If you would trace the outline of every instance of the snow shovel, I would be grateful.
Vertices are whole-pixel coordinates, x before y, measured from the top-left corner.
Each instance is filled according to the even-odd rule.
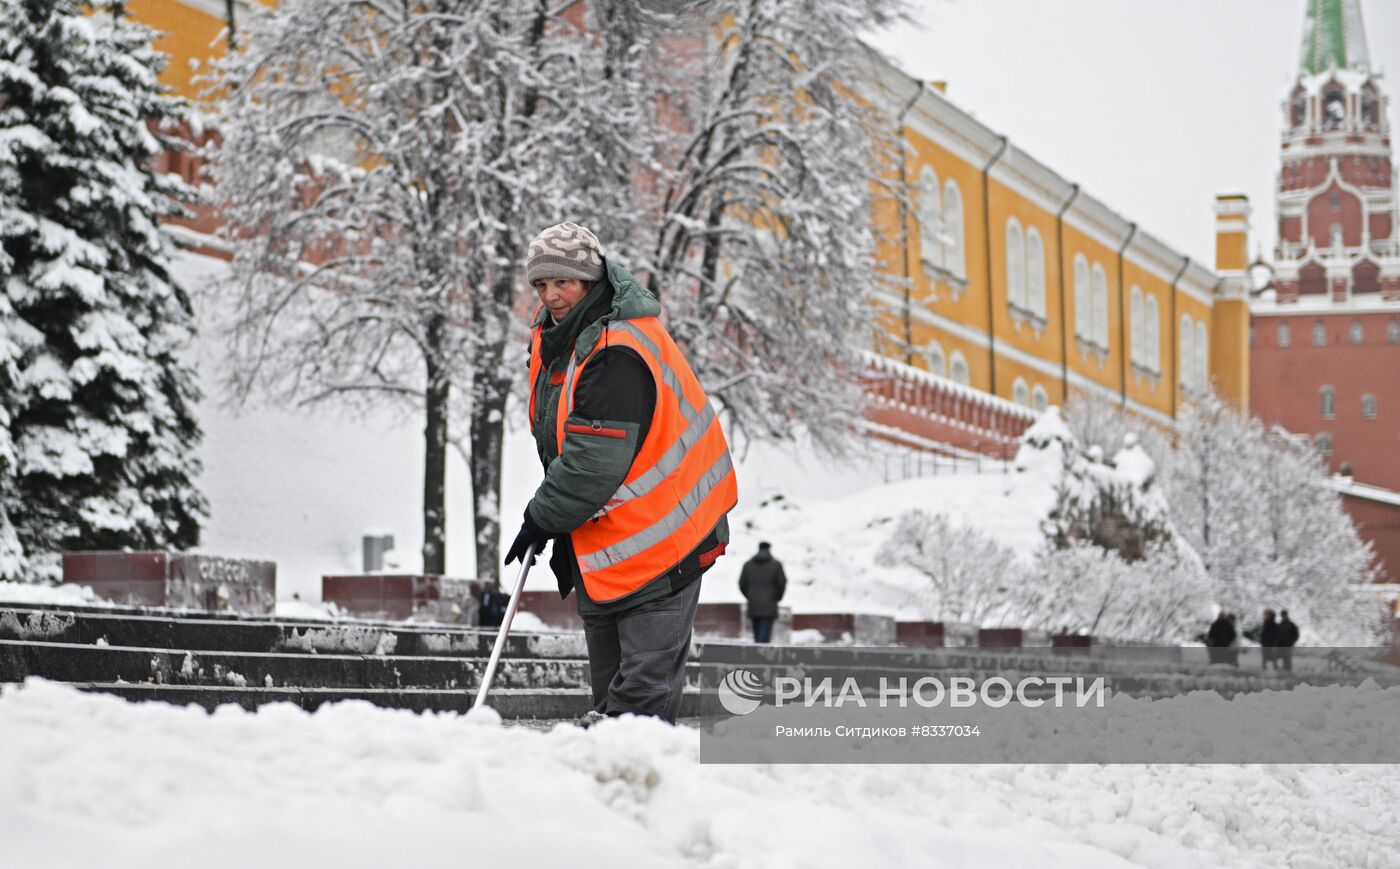
[[[530,567],[535,557],[536,547],[532,543],[525,552],[518,575],[499,629],[478,693],[473,704],[473,709],[483,706],[507,638],[514,615],[518,607],[524,584]]]

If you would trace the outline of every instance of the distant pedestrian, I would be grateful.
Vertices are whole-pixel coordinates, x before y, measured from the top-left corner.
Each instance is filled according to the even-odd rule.
[[[782,563],[771,555],[771,545],[767,542],[760,542],[758,552],[743,565],[739,581],[739,589],[748,602],[748,610],[756,643],[771,643],[772,627],[778,615],[778,604],[784,595],[787,582]]]
[[[1292,671],[1292,651],[1299,638],[1299,628],[1289,617],[1288,610],[1281,610],[1279,622],[1277,628],[1277,659],[1284,670]]]
[[[1242,634],[1239,625],[1239,619],[1238,614],[1231,612],[1228,617],[1232,631],[1232,637],[1229,646],[1229,663],[1233,666],[1239,666],[1239,650]]]
[[[1210,663],[1231,663],[1230,648],[1236,637],[1236,631],[1229,613],[1222,611],[1217,618],[1210,626],[1207,633],[1207,643]]]
[[[1278,669],[1279,664],[1277,652],[1279,628],[1273,609],[1265,609],[1262,623],[1259,629],[1258,641],[1261,647],[1262,668],[1267,669],[1272,662],[1274,669]]]

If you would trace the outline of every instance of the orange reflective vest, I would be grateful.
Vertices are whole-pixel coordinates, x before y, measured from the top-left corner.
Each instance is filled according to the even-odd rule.
[[[589,599],[602,603],[622,598],[674,567],[696,548],[737,503],[737,483],[727,443],[713,407],[677,345],[654,316],[609,323],[591,353],[580,362],[572,353],[560,393],[556,424],[557,449],[562,455],[566,434],[579,424],[568,422],[574,408],[574,390],[584,369],[601,349],[623,346],[635,351],[651,372],[656,388],[656,405],[646,438],[617,492],[596,514],[571,533],[571,541]],[[529,422],[534,427],[536,385],[540,372],[540,327],[536,327],[531,341]]]

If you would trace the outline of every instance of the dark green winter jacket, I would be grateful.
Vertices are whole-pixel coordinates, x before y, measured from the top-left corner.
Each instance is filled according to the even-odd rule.
[[[562,597],[577,588],[580,613],[625,609],[681,589],[703,573],[698,556],[728,541],[727,519],[723,519],[700,546],[675,567],[620,600],[600,604],[587,598],[567,534],[596,514],[619,489],[646,437],[656,404],[656,386],[646,364],[627,347],[602,348],[585,369],[577,382],[573,412],[567,422],[625,431],[625,438],[605,438],[566,434],[562,454],[557,448],[556,420],[562,380],[571,355],[582,361],[597,347],[606,323],[660,315],[660,303],[625,269],[605,260],[606,275],[563,321],[554,325],[547,310],[541,309],[533,325],[546,327],[542,337],[540,374],[531,386],[535,399],[534,439],[546,475],[526,508],[530,519],[543,530],[556,534],[550,561]]]

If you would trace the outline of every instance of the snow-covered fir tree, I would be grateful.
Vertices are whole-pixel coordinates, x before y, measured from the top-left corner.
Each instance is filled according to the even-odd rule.
[[[196,544],[207,506],[193,483],[200,467],[193,455],[201,435],[192,411],[198,395],[192,371],[182,356],[192,335],[190,302],[168,273],[169,248],[157,222],[185,191],[179,181],[152,173],[152,158],[172,142],[159,131],[179,118],[185,108],[156,81],[165,58],[150,48],[151,32],[125,19],[121,3],[95,2],[83,7],[71,0],[0,0],[0,282],[0,502],[14,536],[0,520],[0,570],[13,575],[27,558],[30,577],[56,576],[59,550],[83,548],[184,548]]]

